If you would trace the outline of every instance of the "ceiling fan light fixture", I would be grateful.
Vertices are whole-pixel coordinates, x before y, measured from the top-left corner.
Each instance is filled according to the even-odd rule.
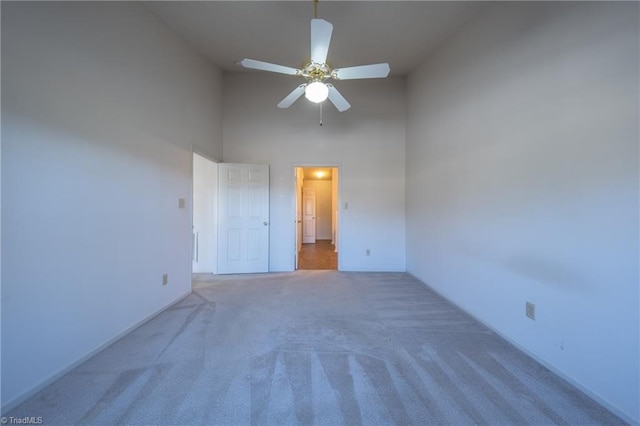
[[[310,101],[316,103],[321,103],[327,99],[329,90],[327,86],[322,82],[318,81],[314,81],[307,85],[305,91],[305,97]]]
[[[333,25],[324,19],[317,19],[317,6],[318,0],[312,0],[314,4],[314,17],[310,23],[310,40],[311,54],[303,68],[299,69],[286,66],[246,58],[239,62],[242,67],[247,68],[295,76],[304,78],[305,82],[299,85],[277,104],[277,108],[288,108],[304,94],[309,101],[315,103],[321,103],[328,99],[340,113],[346,111],[352,106],[348,102],[333,85],[325,81],[329,79],[341,80],[383,78],[389,76],[390,68],[388,63],[383,63],[355,66],[344,68],[334,69],[327,62],[327,57],[332,35]]]

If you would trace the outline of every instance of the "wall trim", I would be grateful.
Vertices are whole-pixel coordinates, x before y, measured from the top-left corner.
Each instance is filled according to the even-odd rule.
[[[117,341],[124,337],[135,329],[141,326],[172,306],[180,302],[192,293],[192,288],[189,291],[143,318],[115,336],[109,339],[75,361],[72,362],[37,385],[3,405],[0,412],[3,416],[34,395],[56,381],[69,372],[83,363],[87,361],[98,353]]]
[[[639,426],[640,422],[627,413],[619,409],[607,400],[577,380],[567,375],[545,359],[545,358],[503,333],[469,311],[462,306],[455,303],[437,290],[424,282],[411,273],[407,271],[408,275],[449,302],[469,315],[503,339],[514,346],[519,350],[530,357],[555,374],[585,394],[594,401],[622,419],[631,425]]]

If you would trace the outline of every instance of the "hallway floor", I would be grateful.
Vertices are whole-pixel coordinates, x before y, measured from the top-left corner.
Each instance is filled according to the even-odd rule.
[[[298,269],[307,270],[320,270],[324,269],[337,270],[337,254],[335,251],[335,247],[330,240],[317,240],[315,244],[303,244],[300,252],[299,253],[299,260]]]
[[[193,293],[147,322],[5,415],[14,417],[41,416],[45,425],[120,425],[129,424],[152,425],[405,425],[412,424],[569,425],[624,424],[621,420],[412,277],[403,273],[344,273],[333,271],[299,271],[290,273],[218,276],[195,282]]]

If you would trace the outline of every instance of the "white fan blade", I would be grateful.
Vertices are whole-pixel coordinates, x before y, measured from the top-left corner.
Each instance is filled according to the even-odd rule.
[[[329,90],[328,94],[328,98],[334,105],[338,111],[343,112],[349,109],[352,106],[348,102],[339,92],[334,86],[330,84],[326,84]]]
[[[279,108],[288,108],[304,93],[306,88],[306,84],[301,84],[282,100],[277,106]]]
[[[341,80],[356,79],[379,78],[383,78],[387,77],[390,71],[389,63],[380,63],[378,64],[364,65],[338,69],[334,70],[332,76],[336,79]]]
[[[244,67],[247,68],[260,70],[292,75],[300,74],[300,70],[290,67],[259,61],[251,59],[243,59],[239,64]]]
[[[332,24],[322,19],[311,19],[311,61],[318,64],[325,64],[331,39],[332,31],[333,27]]]

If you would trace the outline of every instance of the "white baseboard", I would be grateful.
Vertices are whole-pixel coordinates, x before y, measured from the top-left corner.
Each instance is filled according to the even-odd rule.
[[[475,319],[489,329],[508,342],[555,374],[575,387],[599,404],[631,425],[640,426],[640,422],[627,413],[623,412],[607,400],[577,380],[567,375],[534,351],[519,343],[484,321],[463,307],[455,303],[435,289],[422,281],[411,273],[407,272],[407,274],[437,294]]]
[[[101,351],[151,319],[175,304],[181,301],[192,293],[191,288],[188,292],[180,296],[176,299],[165,305],[129,327],[114,337],[90,351],[86,354],[63,368],[39,384],[15,398],[2,405],[1,412],[3,416],[8,412],[16,407],[43,389],[51,384]]]

